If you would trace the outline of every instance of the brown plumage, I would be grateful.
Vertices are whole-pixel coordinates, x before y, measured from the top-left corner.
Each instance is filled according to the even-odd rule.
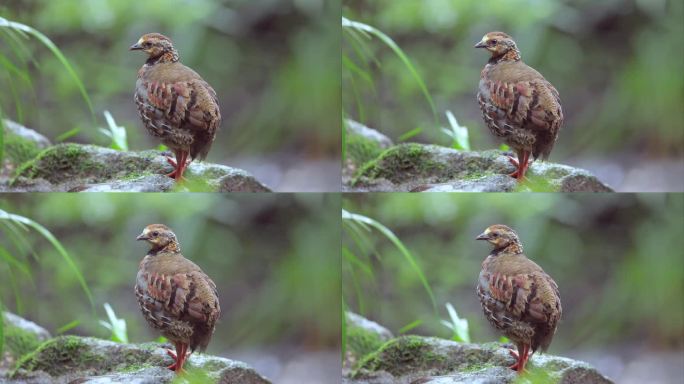
[[[522,245],[514,231],[505,225],[492,225],[475,239],[486,240],[495,248],[483,262],[477,286],[477,293],[486,317],[493,326],[500,331],[516,345],[518,353],[510,352],[517,359],[515,364],[509,368],[522,372],[530,355],[539,349],[546,351],[552,340],[562,313],[560,298],[558,287],[554,280],[535,263],[524,255]]]
[[[167,351],[174,359],[174,363],[167,368],[180,372],[187,357],[189,348],[191,353],[197,349],[201,351],[205,350],[213,334],[216,322],[220,315],[220,309],[216,285],[198,266],[181,255],[180,246],[175,235],[167,226],[159,224],[153,224],[146,227],[136,239],[147,241],[152,247],[141,262],[136,280],[135,291],[138,302],[144,317],[149,324],[175,345],[176,353]]]
[[[135,101],[139,114],[148,133],[157,138],[174,152],[176,160],[167,159],[174,167],[174,171],[167,175],[180,181],[188,162],[196,158],[202,160],[207,156],[221,122],[221,118],[216,91],[194,71],[180,63],[178,54],[169,38],[157,33],[151,33],[142,36],[137,43],[130,47],[130,50],[142,50],[150,57],[138,72],[135,94]]]
[[[530,157],[547,159],[557,138],[559,130],[563,122],[563,115],[559,93],[541,74],[523,62],[516,44],[510,36],[502,32],[489,32],[474,47],[487,49],[491,54],[491,58],[481,72],[481,78],[477,97],[484,120],[491,133],[502,140],[516,152],[518,159],[508,158],[516,167],[516,171],[509,176],[522,180],[529,165]]]

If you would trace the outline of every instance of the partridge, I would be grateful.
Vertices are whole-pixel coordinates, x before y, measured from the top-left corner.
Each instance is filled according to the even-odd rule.
[[[517,348],[517,353],[511,350],[511,355],[516,358],[516,363],[509,367],[520,373],[524,371],[526,363],[531,355],[540,348],[544,352],[548,348],[556,331],[558,322],[561,317],[562,310],[558,286],[550,276],[544,272],[542,268],[525,256],[522,245],[516,233],[510,228],[504,225],[492,225],[475,239],[486,240],[493,246],[493,250],[483,262],[476,290],[485,315],[489,322],[513,342]]]
[[[204,351],[211,339],[220,311],[217,289],[213,281],[193,262],[183,257],[176,236],[167,226],[160,224],[153,224],[146,227],[136,239],[148,242],[151,248],[140,264],[136,279],[135,292],[142,313],[147,322],[175,345],[176,352],[166,350],[175,362],[167,368],[182,373],[184,363],[188,356],[197,349]]]
[[[216,91],[194,71],[179,62],[179,55],[169,38],[158,33],[144,34],[129,50],[141,50],[148,55],[148,59],[138,72],[134,97],[138,112],[148,133],[157,138],[175,153],[175,161],[169,157],[167,160],[175,169],[166,176],[181,180],[188,163],[196,158],[203,160],[207,156],[221,122],[221,116]]]
[[[521,59],[520,52],[512,38],[507,34],[500,32],[489,32],[474,48],[485,48],[491,53],[491,57],[481,73],[477,97],[484,120],[491,133],[509,145],[517,154],[517,161],[509,156],[509,161],[517,168],[510,176],[523,180],[530,161],[530,155],[535,159],[539,157],[546,160],[551,152],[563,121],[563,115],[558,91],[538,72],[524,63]]]

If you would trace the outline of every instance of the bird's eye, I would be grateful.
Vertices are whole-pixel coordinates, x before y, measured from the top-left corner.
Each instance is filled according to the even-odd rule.
[[[143,45],[143,47],[148,48],[152,45],[151,44],[150,42],[145,42],[141,45]]]
[[[491,237],[494,238],[496,238],[500,235],[497,233],[492,233]]]
[[[155,237],[157,237],[159,234],[159,232],[155,231],[153,233],[152,231],[152,236]]]
[[[491,40],[489,40],[489,45],[495,45],[497,44],[497,40],[495,39]]]

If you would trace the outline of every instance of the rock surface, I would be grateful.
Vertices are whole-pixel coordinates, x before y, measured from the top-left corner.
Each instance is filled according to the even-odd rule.
[[[347,129],[347,153],[348,159],[345,169],[343,183],[343,190],[351,192],[386,192],[390,191],[413,192],[510,192],[514,191],[575,192],[609,192],[613,190],[587,171],[572,167],[548,162],[534,161],[526,174],[530,181],[520,184],[507,175],[515,170],[508,160],[507,155],[514,155],[496,150],[482,151],[461,151],[441,146],[412,143],[408,143],[391,146],[387,144],[388,140],[378,139],[378,132],[364,126],[365,129]]]
[[[45,330],[23,319],[18,324],[15,320],[17,316],[6,314],[5,323],[11,332],[6,334],[7,348],[6,354],[10,355],[12,359],[5,358],[0,366],[0,382],[33,384],[52,383],[89,383],[93,384],[116,383],[171,383],[177,376],[165,367],[173,362],[163,347],[168,348],[172,346],[155,343],[135,344],[121,344],[106,340],[87,337],[71,336],[62,336],[39,341],[50,335]],[[185,377],[190,382],[233,384],[269,384],[270,382],[244,363],[210,355],[193,353],[187,361],[185,366],[187,373]],[[14,328],[21,329],[24,333],[34,335],[30,350],[18,350],[10,342],[17,333]]]
[[[343,372],[343,383],[352,384],[387,384],[391,383],[412,384],[440,384],[475,383],[490,384],[528,382],[571,384],[609,384],[613,382],[588,364],[570,359],[546,354],[534,354],[528,364],[528,374],[524,377],[530,381],[521,381],[517,374],[509,368],[514,362],[507,349],[513,346],[499,343],[476,344],[462,343],[436,338],[410,335],[393,338],[383,343],[375,350],[364,355]],[[374,332],[372,328],[364,327],[363,332],[351,331],[356,326],[349,322],[347,347],[352,349],[359,345],[358,338],[368,339],[368,334]]]
[[[7,155],[0,173],[0,192],[19,192],[82,191],[107,192],[111,191],[132,192],[198,191],[207,192],[269,192],[268,188],[245,171],[221,165],[195,161],[188,166],[185,176],[187,180],[184,184],[178,185],[170,178],[163,175],[173,170],[159,151],[123,152],[98,146],[69,143],[50,146],[49,141],[34,131],[11,122],[4,121],[8,127],[5,147]]]

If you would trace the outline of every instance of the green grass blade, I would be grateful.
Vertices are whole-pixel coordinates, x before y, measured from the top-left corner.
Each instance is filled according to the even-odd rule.
[[[438,119],[435,105],[429,92],[422,78],[418,73],[411,61],[399,46],[386,34],[372,26],[342,17],[342,26],[348,28],[352,28],[355,30],[365,32],[377,37],[395,53],[403,63],[417,83],[427,101],[430,106],[435,121],[438,126]]]
[[[418,319],[400,328],[398,331],[399,334],[403,334],[421,325],[424,322],[420,319]]]
[[[342,210],[342,219],[353,220],[353,221],[363,223],[374,228],[384,235],[400,252],[416,274],[427,293],[430,298],[435,314],[437,311],[437,307],[435,297],[425,276],[412,254],[404,245],[398,237],[388,228],[379,222],[371,218]]]
[[[4,55],[0,52],[0,67],[4,67],[8,72],[10,74],[18,77],[25,81],[29,82],[28,74],[24,71],[20,69],[16,66]]]
[[[352,265],[354,265],[362,271],[371,277],[373,277],[373,273],[371,267],[367,265],[362,261],[352,252],[346,247],[343,247],[342,250],[343,257]]]
[[[403,142],[411,138],[416,136],[422,132],[422,128],[421,127],[417,127],[401,135],[398,139],[398,141]]]
[[[4,158],[4,138],[5,130],[4,115],[2,111],[2,108],[0,108],[0,167],[2,167]]]
[[[0,356],[4,356],[4,340],[5,342],[4,335],[4,305],[3,307],[1,300],[0,303]]]
[[[80,321],[78,320],[73,320],[59,328],[54,332],[58,335],[60,335],[80,325]]]
[[[351,72],[355,74],[361,78],[365,81],[370,85],[373,86],[373,81],[369,73],[365,71],[353,62],[347,55],[343,55],[342,58],[343,66]]]
[[[94,110],[90,99],[84,85],[69,62],[56,45],[46,36],[39,31],[29,26],[0,17],[0,28],[6,28],[25,33],[34,37],[50,50],[53,54],[64,67],[77,86],[91,113],[93,120],[94,118]]]
[[[346,310],[346,306],[343,296],[341,299],[341,358],[343,362],[345,360],[347,344],[347,333]]]
[[[80,133],[81,129],[76,127],[69,130],[61,134],[55,138],[55,142],[62,142]]]
[[[82,289],[86,295],[92,307],[94,307],[94,301],[91,293],[83,276],[72,258],[60,242],[56,239],[52,233],[40,224],[28,218],[18,215],[13,214],[0,210],[0,220],[5,219],[30,227],[43,236],[57,251],[64,260],[75,275]]]
[[[17,269],[23,273],[28,277],[31,278],[31,273],[27,266],[9,253],[1,244],[0,246],[0,259],[6,260],[7,264]]]

